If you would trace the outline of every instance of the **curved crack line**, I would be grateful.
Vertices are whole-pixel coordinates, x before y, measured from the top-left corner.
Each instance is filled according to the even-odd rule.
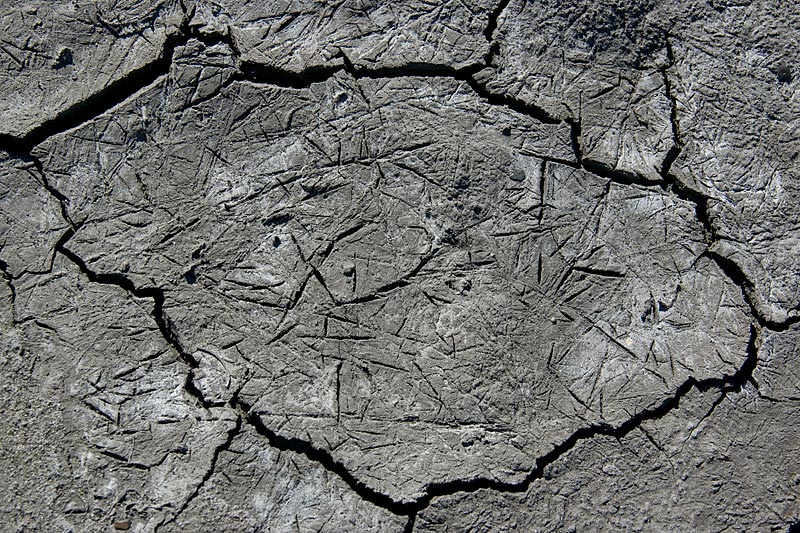
[[[51,137],[80,126],[92,120],[126,101],[142,89],[152,84],[161,77],[169,73],[175,48],[188,42],[190,33],[181,32],[167,36],[161,52],[156,59],[113,81],[98,91],[62,110],[53,117],[45,120],[22,137],[5,134],[0,134],[0,149],[15,153],[28,154],[37,146]]]
[[[516,493],[527,491],[532,483],[543,476],[545,468],[573,449],[579,442],[602,435],[620,438],[637,428],[645,421],[660,418],[677,407],[681,399],[693,388],[704,390],[717,387],[724,395],[739,388],[747,381],[752,381],[752,373],[757,363],[757,341],[760,322],[751,326],[751,340],[748,346],[748,358],[734,375],[698,380],[692,377],[679,386],[674,394],[654,407],[640,412],[618,426],[595,424],[580,429],[548,453],[536,459],[534,468],[519,482],[507,482],[484,478],[433,483],[426,486],[423,496],[411,502],[398,501],[366,485],[325,450],[316,448],[309,442],[298,438],[281,436],[267,427],[250,406],[235,397],[229,402],[241,415],[240,420],[245,420],[275,448],[301,454],[338,476],[361,498],[396,515],[409,517],[405,530],[412,531],[418,512],[428,507],[433,499],[461,492],[474,492],[482,489]],[[117,286],[136,297],[153,299],[154,307],[152,315],[164,339],[175,349],[190,368],[184,387],[204,408],[216,406],[205,400],[202,393],[193,382],[193,372],[200,363],[182,347],[164,311],[165,290],[153,288],[137,288],[129,278],[117,273],[97,273],[91,270],[81,257],[66,247],[66,243],[75,234],[75,229],[69,229],[57,246],[57,251],[76,265],[92,282]],[[698,212],[702,212],[703,196],[690,189],[682,189],[677,181],[673,186],[681,197],[694,200],[698,208]],[[617,176],[615,181],[623,181]],[[742,280],[747,281],[742,272]]]
[[[247,421],[274,448],[300,454],[334,474],[362,499],[399,516],[408,516],[406,531],[412,531],[417,515],[436,498],[464,492],[474,492],[484,489],[505,493],[519,493],[527,491],[531,484],[543,477],[546,468],[568,453],[580,442],[602,436],[622,438],[649,420],[659,419],[675,409],[691,389],[695,388],[703,392],[716,387],[725,396],[730,392],[738,390],[747,382],[752,382],[752,374],[757,365],[761,331],[761,327],[757,322],[752,324],[745,362],[733,374],[699,380],[691,376],[679,386],[674,393],[655,406],[637,413],[616,427],[606,423],[594,424],[578,429],[549,452],[537,458],[528,474],[520,481],[510,482],[489,478],[480,478],[429,483],[422,496],[412,501],[399,501],[367,485],[327,451],[316,447],[307,440],[281,435],[267,427],[252,407],[235,395],[228,404],[237,411],[237,426],[229,431],[228,439],[215,449],[212,467],[176,516],[169,523],[183,511],[212,474],[218,457],[229,445],[241,429],[241,420]],[[131,280],[120,274],[94,273],[82,258],[62,245],[58,251],[72,262],[93,282],[116,286],[138,298],[152,298],[154,302],[153,317],[163,337],[180,355],[190,368],[184,388],[206,408],[211,407],[193,383],[193,370],[199,363],[182,348],[168,320],[163,313],[164,291],[160,289],[137,289]]]
[[[155,526],[154,533],[158,532],[160,528],[165,527],[174,522],[183,514],[192,502],[199,494],[203,487],[213,475],[216,470],[216,466],[220,456],[223,452],[228,450],[237,436],[241,433],[242,427],[242,417],[237,417],[234,427],[227,431],[227,438],[214,449],[209,467],[206,471],[201,480],[190,494],[184,503],[180,508],[170,519]]]
[[[519,493],[527,491],[532,484],[543,477],[546,468],[568,453],[580,442],[602,436],[609,436],[620,440],[647,421],[661,418],[678,407],[681,400],[694,388],[702,392],[717,388],[722,394],[715,402],[717,406],[727,394],[741,389],[744,384],[752,379],[752,374],[757,365],[761,334],[761,327],[754,322],[751,327],[746,360],[733,374],[699,380],[692,376],[682,383],[673,394],[656,405],[632,416],[624,422],[616,426],[604,423],[594,424],[578,429],[549,452],[537,458],[528,474],[520,481],[508,482],[490,478],[479,478],[433,483],[427,485],[422,496],[410,502],[397,500],[370,487],[360,480],[326,450],[318,448],[306,440],[283,436],[268,428],[250,405],[235,397],[230,402],[257,432],[268,440],[270,446],[283,450],[301,454],[338,476],[361,498],[396,515],[409,517],[405,531],[412,531],[417,515],[429,506],[433,499],[458,493],[470,493],[485,489],[505,493]]]
[[[489,50],[484,58],[485,66],[492,66],[494,57],[499,51],[499,45],[494,38],[494,34],[498,27],[500,17],[510,3],[510,0],[500,0],[488,17],[488,21],[483,33],[489,45]]]
[[[410,531],[419,512],[427,508],[434,498],[462,492],[472,492],[483,489],[495,490],[499,492],[525,492],[534,481],[543,477],[544,469],[574,448],[581,441],[604,435],[620,438],[637,428],[645,421],[660,418],[677,407],[681,399],[693,388],[704,390],[717,387],[724,395],[739,388],[747,381],[752,381],[752,373],[757,364],[757,340],[762,321],[755,315],[757,324],[751,325],[751,340],[748,346],[748,357],[740,369],[732,375],[701,380],[691,377],[676,389],[675,393],[654,407],[640,412],[616,427],[605,424],[594,424],[578,430],[548,453],[536,459],[534,468],[519,482],[507,482],[484,478],[433,483],[426,486],[423,496],[411,502],[398,501],[366,485],[325,450],[316,448],[309,442],[298,438],[281,436],[268,428],[249,405],[234,397],[230,403],[248,423],[274,447],[303,455],[335,474],[363,499],[400,516],[408,516],[406,530]],[[66,243],[77,230],[70,228],[55,249],[76,265],[92,282],[117,286],[138,298],[152,298],[154,302],[153,317],[164,339],[175,349],[190,368],[184,387],[204,408],[215,407],[205,399],[193,381],[193,372],[200,363],[183,349],[164,311],[165,290],[153,288],[137,288],[129,278],[117,273],[95,273],[80,256],[67,248]],[[698,206],[698,214],[702,213],[707,197],[683,186],[676,180],[670,185],[680,197],[691,200]],[[724,270],[744,292],[748,279],[730,263]],[[615,175],[612,180],[628,183],[627,177]],[[698,219],[707,227],[707,220],[699,215]],[[63,203],[66,197],[56,196]],[[725,259],[715,259],[724,263]]]
[[[203,32],[190,24],[195,12],[184,10],[184,18],[176,33],[168,34],[158,57],[110,83],[102,89],[58,112],[55,116],[45,120],[22,137],[0,133],[0,149],[15,154],[29,156],[34,148],[50,138],[85,124],[124,103],[139,92],[170,73],[176,49],[194,39],[208,46],[223,44],[228,46],[234,57],[240,58],[240,52],[229,28],[224,32],[215,31]],[[293,71],[272,65],[239,60],[231,81],[247,81],[286,88],[308,88],[313,84],[328,81],[341,72],[346,72],[356,79],[369,78],[435,77],[450,78],[465,82],[478,96],[487,100],[490,105],[503,106],[546,124],[559,124],[564,122],[551,116],[540,107],[515,97],[491,91],[476,79],[476,74],[490,65],[490,56],[481,62],[458,68],[444,64],[420,62],[411,62],[401,66],[370,68],[354,66],[342,51],[333,58],[342,60],[341,64],[312,66],[299,71]],[[509,2],[502,0],[490,19],[496,26],[496,18]],[[48,187],[49,191],[58,197],[61,193]],[[488,40],[494,29],[485,31]]]
[[[757,356],[761,327],[757,322],[752,325],[746,360],[734,374],[701,380],[691,377],[678,387],[675,393],[650,409],[643,410],[617,426],[601,423],[580,428],[546,454],[537,458],[532,469],[521,481],[509,482],[488,478],[480,478],[433,483],[426,486],[422,496],[410,502],[397,500],[367,485],[327,451],[316,447],[307,440],[281,435],[267,427],[252,407],[235,395],[228,404],[239,413],[238,419],[246,421],[275,448],[301,454],[337,476],[362,499],[397,515],[409,517],[407,527],[412,527],[419,512],[428,507],[433,499],[461,492],[473,492],[483,489],[514,493],[525,492],[532,483],[543,476],[545,468],[573,449],[579,442],[604,435],[622,438],[646,421],[660,418],[677,407],[681,399],[693,388],[703,391],[713,388],[719,389],[723,395],[740,388],[745,382],[752,381],[752,374],[758,362]],[[206,400],[193,381],[194,371],[200,363],[181,346],[171,323],[164,313],[165,290],[155,288],[137,288],[131,280],[122,274],[94,272],[80,256],[66,247],[67,237],[56,249],[79,268],[92,282],[116,286],[139,298],[152,298],[154,302],[153,317],[163,338],[175,349],[189,368],[184,386],[185,390],[205,408],[217,406]]]
[[[682,149],[677,120],[677,109],[667,71],[675,62],[671,46],[667,40],[669,64],[662,69],[667,95],[670,101],[673,143],[660,169],[661,182],[646,181],[634,173],[605,167],[602,163],[586,160],[582,156],[580,120],[555,120],[540,108],[516,98],[493,93],[475,79],[476,72],[489,65],[494,42],[486,63],[458,69],[449,66],[418,63],[392,69],[357,69],[345,59],[345,66],[312,69],[296,74],[273,67],[240,65],[239,76],[259,82],[297,88],[325,81],[343,69],[356,78],[406,77],[410,76],[451,77],[465,82],[491,105],[501,105],[545,123],[569,123],[576,161],[572,166],[617,183],[650,187],[655,185],[695,204],[697,219],[707,232],[709,249],[705,252],[741,290],[756,322],[752,326],[746,361],[734,374],[701,380],[691,377],[676,389],[675,393],[656,406],[638,413],[616,427],[605,424],[594,424],[580,429],[546,454],[536,459],[535,465],[521,482],[506,482],[485,478],[427,484],[423,496],[411,502],[398,501],[366,485],[327,452],[301,439],[282,436],[269,429],[251,408],[234,395],[229,404],[239,412],[236,429],[230,431],[228,440],[215,450],[211,473],[220,453],[227,448],[245,419],[274,447],[302,454],[338,476],[363,499],[400,516],[409,516],[405,531],[412,531],[418,513],[427,507],[434,498],[459,493],[488,489],[503,492],[522,492],[543,475],[544,469],[574,448],[581,441],[604,435],[622,438],[645,422],[662,417],[677,407],[681,399],[693,388],[703,391],[716,387],[722,393],[715,406],[730,392],[740,389],[745,382],[754,382],[752,374],[758,362],[758,346],[761,327],[782,331],[800,320],[800,316],[778,323],[765,319],[756,306],[754,285],[734,261],[723,257],[709,248],[718,238],[708,215],[709,197],[687,186],[669,172]],[[161,289],[139,289],[123,274],[94,273],[81,257],[64,246],[78,229],[69,218],[66,206],[67,198],[47,182],[41,162],[30,154],[31,149],[48,138],[89,121],[125,101],[137,92],[170,71],[174,49],[194,37],[208,45],[226,43],[237,53],[231,34],[202,35],[189,27],[190,15],[182,25],[180,33],[169,37],[159,58],[40,125],[22,139],[0,134],[0,147],[32,159],[42,176],[42,186],[60,203],[64,220],[72,226],[60,239],[55,249],[76,265],[93,282],[117,286],[138,298],[153,298],[153,317],[163,338],[175,349],[190,369],[184,387],[204,408],[214,407],[192,381],[199,362],[182,348],[164,311],[165,292]],[[494,12],[485,34],[491,42],[498,18],[509,2],[501,1]],[[207,475],[188,501],[194,497],[211,474]]]
[[[194,372],[199,366],[199,361],[182,347],[174,331],[174,326],[164,312],[165,296],[165,290],[156,288],[137,288],[131,280],[122,274],[114,273],[98,273],[92,270],[80,256],[65,246],[69,237],[56,246],[56,251],[61,254],[76,266],[91,282],[118,287],[137,298],[152,299],[154,303],[151,315],[162,337],[179,355],[184,362],[190,368],[183,388],[205,409],[220,406],[215,403],[207,401],[194,383]]]

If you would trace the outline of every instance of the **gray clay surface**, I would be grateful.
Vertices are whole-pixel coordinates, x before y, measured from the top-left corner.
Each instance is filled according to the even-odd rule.
[[[800,9],[794,1],[442,1],[72,1],[0,2],[0,399],[0,506],[3,531],[136,532],[797,531],[800,523],[800,123]]]

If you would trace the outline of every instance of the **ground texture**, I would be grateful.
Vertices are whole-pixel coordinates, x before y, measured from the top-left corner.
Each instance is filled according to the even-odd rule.
[[[799,531],[800,527],[800,138],[800,4],[786,0],[498,0],[344,0],[323,3],[310,0],[76,0],[3,2],[0,6],[0,352],[0,507],[3,531],[394,532]]]

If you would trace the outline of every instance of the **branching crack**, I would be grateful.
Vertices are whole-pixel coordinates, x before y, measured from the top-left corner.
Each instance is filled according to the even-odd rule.
[[[64,242],[57,246],[56,251],[75,264],[84,275],[92,282],[100,284],[116,286],[137,298],[147,298],[152,299],[154,303],[152,317],[165,341],[179,354],[189,370],[184,386],[185,390],[205,409],[219,405],[205,399],[202,393],[194,383],[194,372],[199,366],[198,360],[181,346],[175,333],[171,322],[164,312],[165,294],[164,290],[156,288],[137,288],[131,280],[122,274],[114,273],[98,273],[93,271],[80,256],[66,247]]]
[[[800,320],[798,316],[781,323],[767,320],[759,309],[755,287],[738,264],[711,249],[718,238],[708,212],[709,197],[683,183],[670,172],[682,149],[676,99],[667,71],[675,64],[674,50],[666,38],[668,64],[661,70],[670,106],[673,143],[660,168],[660,181],[647,180],[633,173],[583,159],[580,120],[568,120],[576,162],[560,162],[620,184],[659,187],[695,204],[697,219],[706,231],[708,249],[705,253],[740,288],[755,320],[751,327],[746,359],[734,374],[701,380],[691,377],[678,387],[673,395],[615,427],[605,423],[593,424],[580,429],[537,460],[523,480],[512,482],[483,478],[430,483],[420,497],[412,501],[399,501],[367,485],[328,452],[303,439],[280,435],[268,427],[253,409],[236,395],[228,402],[239,416],[226,441],[215,449],[210,469],[179,511],[167,524],[172,522],[185,510],[214,472],[219,455],[228,448],[246,421],[275,448],[301,454],[337,476],[364,500],[400,516],[408,517],[406,531],[412,531],[417,515],[437,497],[486,489],[514,493],[525,492],[533,482],[543,477],[545,468],[567,454],[580,442],[602,436],[622,438],[647,421],[658,419],[675,409],[693,387],[701,391],[718,390],[722,398],[751,381],[758,361],[758,351],[763,327],[781,332]],[[60,202],[63,219],[72,226],[56,244],[56,251],[76,265],[92,282],[119,287],[137,298],[151,298],[154,303],[152,316],[166,342],[174,348],[188,367],[185,389],[204,409],[220,406],[206,400],[194,382],[194,373],[200,362],[184,349],[164,309],[166,294],[161,288],[139,288],[126,276],[116,273],[100,273],[93,271],[81,257],[65,245],[79,228],[70,219],[67,209],[68,199],[47,181],[40,161],[31,155],[33,148],[51,137],[87,122],[122,103],[169,72],[176,48],[194,38],[208,45],[227,44],[238,57],[238,51],[230,33],[204,34],[189,25],[194,13],[187,13],[179,33],[169,36],[159,57],[84,100],[67,108],[20,138],[0,134],[0,149],[32,160],[40,174],[43,188]],[[292,72],[273,66],[241,62],[235,79],[293,88],[303,88],[326,80],[343,71],[356,78],[443,77],[463,81],[491,106],[502,106],[546,124],[564,124],[540,108],[517,98],[492,92],[475,77],[480,71],[490,65],[497,50],[494,34],[500,17],[510,0],[501,0],[491,14],[484,34],[491,47],[484,62],[461,68],[429,63],[411,63],[400,67],[371,69],[357,68],[342,54],[342,65],[313,67],[299,72]],[[381,287],[368,301],[406,283],[423,268],[431,255],[414,271],[391,286]],[[10,284],[11,279],[5,263],[0,262],[0,271]]]
[[[502,106],[546,124],[559,124],[564,121],[554,118],[538,106],[507,94],[494,93],[476,79],[476,75],[489,65],[497,44],[492,41],[498,18],[510,0],[502,0],[492,14],[484,34],[492,44],[492,50],[483,61],[459,68],[444,64],[415,62],[395,67],[371,68],[355,67],[342,52],[333,59],[341,59],[340,64],[311,66],[299,71],[292,71],[272,65],[240,60],[236,71],[228,83],[243,81],[296,89],[309,88],[312,84],[326,82],[338,73],[345,72],[356,78],[382,78],[429,77],[450,78],[465,82],[478,96],[488,101],[490,105]],[[66,108],[53,117],[44,121],[22,137],[0,134],[0,150],[29,157],[35,147],[52,137],[84,124],[123,103],[143,89],[169,74],[176,49],[195,39],[208,46],[226,44],[238,59],[240,53],[229,28],[224,32],[204,32],[191,24],[194,11],[187,11],[177,32],[167,36],[161,52],[157,58],[109,84],[101,90]],[[44,184],[55,197],[63,199],[58,191]]]
[[[230,400],[230,405],[240,413],[239,421],[245,420],[275,448],[301,454],[336,475],[364,500],[400,516],[409,516],[408,524],[413,525],[415,516],[429,505],[434,498],[462,492],[472,492],[483,489],[517,493],[526,491],[533,482],[541,478],[546,467],[570,451],[581,441],[601,436],[623,437],[646,421],[659,418],[677,407],[681,399],[694,387],[702,391],[717,388],[724,394],[738,389],[750,379],[757,363],[757,354],[760,326],[754,324],[751,328],[751,335],[747,357],[743,365],[732,375],[702,380],[690,378],[679,387],[674,394],[654,407],[643,411],[618,426],[612,426],[605,423],[595,424],[579,429],[567,439],[537,460],[534,467],[521,481],[509,482],[486,478],[480,478],[434,483],[427,486],[423,495],[414,501],[398,501],[383,493],[368,486],[334,458],[328,451],[314,447],[310,442],[299,438],[283,436],[268,428],[251,406],[236,396]],[[198,362],[181,347],[168,320],[163,313],[164,294],[161,289],[138,289],[128,278],[119,274],[96,273],[90,269],[82,258],[62,245],[58,251],[79,267],[82,272],[93,282],[117,286],[140,298],[151,298],[155,301],[153,317],[166,341],[176,349],[190,369],[185,386],[186,390],[205,407],[212,407],[193,383],[193,369],[198,368]],[[215,453],[215,457],[226,448],[224,443]],[[239,429],[229,435],[231,441]]]

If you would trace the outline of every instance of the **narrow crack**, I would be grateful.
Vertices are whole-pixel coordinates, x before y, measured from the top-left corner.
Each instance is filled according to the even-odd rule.
[[[754,323],[751,329],[746,358],[742,366],[731,375],[701,380],[690,377],[670,396],[657,405],[633,416],[618,426],[612,426],[604,423],[591,425],[578,430],[560,444],[555,446],[551,451],[537,459],[534,467],[524,479],[518,482],[506,482],[484,478],[431,484],[427,487],[425,496],[416,501],[416,513],[427,507],[433,498],[446,496],[461,492],[474,492],[481,489],[487,489],[507,493],[518,493],[527,491],[533,482],[543,477],[545,469],[570,451],[581,441],[594,439],[599,436],[608,436],[620,440],[647,421],[661,418],[679,406],[681,400],[694,388],[702,392],[717,388],[724,394],[738,390],[750,379],[758,361],[757,354],[760,335],[760,327]]]
[[[334,474],[362,499],[399,516],[408,516],[405,531],[412,531],[417,515],[436,498],[484,489],[507,493],[526,492],[532,483],[543,477],[545,468],[567,454],[580,442],[602,436],[622,438],[647,421],[660,418],[675,409],[693,387],[703,392],[717,388],[723,396],[740,389],[745,382],[752,382],[752,375],[757,363],[761,324],[756,315],[756,322],[752,326],[745,363],[733,374],[701,380],[691,377],[678,387],[675,393],[654,407],[640,412],[618,426],[601,423],[581,428],[546,454],[536,459],[534,466],[521,481],[509,482],[486,478],[435,482],[427,485],[422,496],[410,502],[396,500],[359,480],[345,465],[338,461],[326,450],[317,448],[307,441],[299,438],[282,436],[267,427],[252,407],[235,395],[229,403],[240,415],[239,420],[245,420],[274,448],[300,454]],[[65,246],[66,240],[58,246],[58,251],[75,264],[93,282],[117,286],[140,298],[152,298],[154,302],[153,317],[164,339],[175,349],[190,368],[184,387],[205,408],[215,406],[205,400],[201,392],[193,382],[193,370],[199,367],[198,361],[182,348],[163,310],[165,296],[163,290],[154,288],[140,289],[126,276],[115,273],[96,273],[89,268],[83,259]],[[728,274],[730,266],[725,274],[737,276],[733,281],[739,285],[749,283],[741,272]],[[692,198],[696,197],[690,192],[682,193]]]
[[[395,500],[388,495],[370,487],[356,477],[345,465],[338,461],[326,450],[315,447],[308,441],[299,438],[280,435],[268,427],[250,405],[236,395],[230,400],[230,404],[256,431],[260,435],[266,439],[271,447],[305,456],[309,460],[321,466],[338,477],[354,492],[362,499],[376,506],[387,510],[398,516],[413,516],[418,510],[418,503]]]
[[[678,115],[678,108],[673,86],[668,71],[673,68],[676,62],[673,48],[668,33],[665,32],[664,39],[667,55],[667,64],[659,70],[662,75],[666,96],[670,104],[670,122],[673,140],[673,145],[667,153],[660,170],[661,176],[668,176],[673,164],[683,150],[684,144],[681,139]]]
[[[397,515],[408,517],[406,529],[413,528],[416,516],[429,505],[434,498],[485,489],[508,493],[526,492],[533,482],[543,477],[545,468],[573,449],[579,442],[604,435],[620,439],[647,421],[660,418],[677,407],[681,399],[693,388],[703,391],[716,388],[724,394],[739,389],[746,382],[752,380],[752,373],[757,364],[757,352],[760,327],[755,323],[752,328],[746,361],[734,374],[702,380],[690,377],[669,397],[656,406],[638,413],[618,426],[601,423],[581,428],[546,454],[537,459],[533,468],[520,482],[508,482],[485,478],[437,482],[427,485],[423,496],[410,502],[396,500],[359,480],[345,465],[335,459],[327,450],[316,448],[309,442],[300,438],[282,436],[267,427],[252,407],[235,395],[229,403],[240,415],[238,420],[245,420],[274,448],[300,454],[337,476],[362,499]],[[163,314],[164,292],[160,289],[138,289],[130,279],[120,274],[96,273],[89,268],[83,259],[62,244],[58,251],[75,264],[92,282],[117,286],[136,297],[154,299],[153,317],[164,339],[173,346],[190,368],[184,388],[204,407],[212,407],[193,383],[193,370],[199,366],[197,361],[181,347],[168,320]],[[236,433],[230,433],[229,440],[233,439]],[[221,453],[223,446],[214,455]]]
[[[182,347],[174,331],[173,325],[164,312],[165,291],[157,288],[137,288],[131,280],[122,274],[114,273],[98,273],[92,270],[80,256],[66,247],[66,240],[57,246],[56,251],[61,254],[76,266],[91,282],[119,287],[136,298],[152,299],[154,304],[151,316],[155,322],[162,337],[179,355],[183,361],[189,368],[184,385],[185,390],[205,409],[222,405],[207,401],[194,382],[194,372],[199,366],[199,361]]]
[[[216,470],[217,463],[221,454],[229,449],[235,438],[242,432],[242,417],[237,417],[234,427],[228,430],[226,440],[219,444],[214,450],[210,465],[200,481],[178,511],[168,520],[158,525],[154,529],[154,533],[157,533],[161,528],[173,523],[182,515],[197,496]]]
[[[505,107],[522,115],[527,116],[543,124],[560,124],[565,122],[553,117],[540,107],[521,99],[505,94],[493,92],[476,79],[476,75],[486,67],[483,63],[479,63],[457,68],[446,64],[419,62],[411,62],[401,66],[389,67],[366,68],[353,65],[344,55],[340,55],[343,61],[343,65],[311,67],[297,72],[259,63],[242,62],[236,75],[237,79],[259,84],[298,89],[309,88],[312,84],[326,82],[338,73],[345,72],[355,79],[393,79],[413,77],[430,78],[447,78],[465,82],[477,96],[487,101],[489,105]]]
[[[521,99],[500,93],[494,93],[476,79],[477,74],[490,65],[497,43],[492,40],[499,17],[511,0],[501,0],[490,16],[484,35],[493,46],[484,61],[459,68],[444,64],[415,62],[396,67],[367,68],[354,66],[341,51],[335,58],[342,59],[342,64],[311,66],[299,71],[292,71],[272,65],[240,60],[231,81],[243,81],[296,89],[309,88],[312,84],[326,82],[339,72],[346,72],[356,79],[371,78],[437,77],[454,79],[465,82],[477,95],[495,106],[502,106],[546,124],[559,124],[563,121],[550,116],[545,110]],[[106,87],[61,111],[55,116],[44,121],[22,137],[0,133],[0,149],[34,159],[35,164],[41,171],[41,163],[30,155],[33,149],[50,138],[86,123],[113,109],[169,73],[174,60],[175,49],[195,39],[207,46],[226,44],[236,58],[240,58],[241,54],[228,26],[225,32],[203,32],[191,23],[195,11],[184,8],[184,18],[177,32],[167,36],[161,52],[157,58],[110,83]],[[45,182],[45,187],[62,202],[63,195]]]
[[[499,52],[499,43],[495,40],[494,35],[498,27],[500,17],[510,3],[510,0],[500,0],[489,16],[488,21],[483,33],[486,40],[489,44],[489,50],[485,56],[484,61],[487,66],[492,67],[494,58]]]
[[[755,285],[746,275],[741,267],[733,260],[720,254],[712,249],[708,248],[703,254],[713,260],[729,279],[735,284],[741,288],[745,301],[749,308],[752,315],[757,321],[761,327],[768,329],[775,332],[785,332],[800,322],[800,316],[791,316],[782,321],[778,321],[772,320],[764,316],[757,303],[759,299]]]
[[[768,321],[758,309],[755,287],[737,263],[714,252],[711,247],[718,239],[708,213],[709,197],[685,185],[670,172],[682,149],[675,96],[667,71],[675,64],[674,51],[667,39],[668,65],[662,68],[667,96],[670,100],[673,143],[660,168],[661,182],[653,182],[635,174],[583,159],[580,121],[568,120],[576,163],[561,162],[621,184],[647,186],[659,186],[694,204],[697,218],[706,231],[709,249],[705,252],[731,281],[740,287],[755,320],[751,330],[745,362],[734,374],[701,380],[690,377],[670,396],[657,405],[633,416],[618,426],[601,423],[581,428],[546,454],[536,459],[534,466],[520,482],[507,482],[484,478],[431,483],[425,489],[424,495],[413,501],[398,501],[362,482],[326,450],[316,448],[309,441],[280,435],[268,428],[253,409],[235,395],[229,403],[239,414],[235,428],[229,432],[228,439],[215,450],[212,467],[173,521],[189,504],[212,474],[218,458],[241,430],[242,422],[246,421],[275,448],[301,454],[336,475],[364,500],[400,516],[408,516],[405,531],[412,531],[418,513],[426,508],[434,498],[483,489],[517,493],[526,491],[533,482],[543,477],[544,469],[572,450],[579,442],[601,436],[621,438],[648,421],[660,418],[675,409],[693,387],[703,392],[712,389],[720,390],[721,398],[753,381],[752,375],[757,364],[761,328],[783,331],[800,321],[800,317],[793,317],[784,322]],[[164,310],[165,290],[155,288],[137,288],[133,282],[122,274],[93,272],[80,256],[67,248],[66,243],[79,228],[70,220],[66,206],[68,199],[47,181],[41,162],[31,155],[32,148],[51,137],[87,122],[119,105],[170,71],[175,48],[195,38],[207,45],[226,43],[237,54],[236,44],[229,34],[202,34],[190,25],[191,16],[186,17],[179,33],[168,37],[160,57],[46,121],[21,138],[0,134],[0,148],[33,161],[42,178],[42,186],[59,201],[64,219],[71,227],[57,244],[56,250],[73,263],[93,282],[119,287],[137,298],[151,298],[154,303],[152,315],[162,336],[177,352],[188,367],[185,390],[205,408],[218,406],[207,401],[194,383],[194,373],[200,363],[182,347]],[[477,72],[490,65],[497,48],[494,38],[498,20],[510,0],[502,0],[492,13],[484,34],[491,45],[485,63],[461,68],[425,63],[411,63],[402,67],[369,69],[356,68],[344,57],[342,66],[316,67],[293,73],[273,66],[241,62],[236,76],[247,81],[293,88],[303,88],[329,79],[343,70],[355,78],[446,77],[463,81],[479,96],[492,105],[505,107],[546,124],[557,124],[565,122],[553,118],[542,109],[515,97],[493,93],[476,79]],[[11,280],[6,263],[0,263],[4,279]]]
[[[672,166],[684,149],[685,144],[681,138],[677,98],[668,71],[676,65],[675,53],[668,32],[664,37],[668,63],[660,69],[663,79],[666,96],[670,103],[670,121],[673,139],[673,145],[665,156],[660,172],[664,188],[673,191],[679,198],[692,202],[695,206],[695,216],[705,230],[707,249],[703,254],[710,258],[731,281],[741,289],[744,301],[748,306],[752,315],[760,326],[775,331],[784,331],[800,321],[800,316],[790,317],[782,321],[771,320],[764,314],[755,284],[749,279],[740,265],[733,260],[722,255],[712,248],[720,240],[709,211],[710,197],[682,182],[671,172]]]
[[[14,310],[16,298],[16,290],[15,286],[13,282],[14,278],[10,273],[8,264],[0,258],[0,275],[7,286],[10,292],[10,298],[12,321],[14,323],[16,323],[15,312]]]

